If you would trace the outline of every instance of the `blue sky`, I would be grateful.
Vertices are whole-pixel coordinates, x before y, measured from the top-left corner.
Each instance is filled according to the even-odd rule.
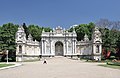
[[[13,22],[12,23],[21,25],[24,21],[27,25],[33,24],[41,26],[50,27],[52,28],[58,26],[62,26],[63,28],[67,28],[73,25],[77,24],[81,24],[85,23],[94,22],[100,19],[101,18],[105,18],[114,21],[118,21],[120,18],[120,0],[0,0],[0,25],[2,25],[9,22]]]

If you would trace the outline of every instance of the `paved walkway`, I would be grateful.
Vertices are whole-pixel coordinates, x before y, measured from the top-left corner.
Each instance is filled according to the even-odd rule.
[[[28,62],[23,64],[23,66],[18,67],[4,70],[0,70],[0,78],[120,78],[120,70],[116,69],[107,68],[99,66],[98,67],[96,63],[88,63],[76,60],[72,60],[64,57],[60,58],[62,57],[56,57],[58,58],[54,57],[56,58],[52,58],[48,60],[47,59],[48,64],[43,64],[42,65],[43,61],[33,62],[28,63]]]

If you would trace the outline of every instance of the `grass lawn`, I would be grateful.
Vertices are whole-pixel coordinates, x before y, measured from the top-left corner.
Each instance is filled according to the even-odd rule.
[[[114,65],[109,65],[105,64],[101,64],[97,66],[109,67],[108,68],[120,69],[120,66]]]
[[[0,68],[10,66],[15,65],[13,64],[0,64]]]

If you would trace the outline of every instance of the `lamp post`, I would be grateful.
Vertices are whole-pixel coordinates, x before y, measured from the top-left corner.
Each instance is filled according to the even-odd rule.
[[[8,61],[8,50],[6,50],[7,54],[7,64],[9,64]]]

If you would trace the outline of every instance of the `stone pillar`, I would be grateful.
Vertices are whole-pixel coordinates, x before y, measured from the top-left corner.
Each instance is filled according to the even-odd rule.
[[[46,49],[46,41],[44,41],[44,55],[46,55],[47,54]]]
[[[64,51],[65,54],[64,55],[68,54],[67,53],[67,40],[65,40],[65,53]]]
[[[65,53],[66,51],[66,44],[64,39],[63,50],[63,55],[67,54]]]
[[[16,50],[16,56],[19,52],[19,45],[17,45]]]
[[[55,48],[55,44],[52,40],[51,42],[51,55],[54,56],[55,54],[54,50]],[[54,48],[54,49],[53,50],[53,48]]]
[[[73,39],[73,55],[75,55],[76,51],[76,41],[77,40]]]
[[[73,56],[75,53],[75,41],[73,39]]]
[[[44,53],[44,40],[42,40],[42,50],[41,55],[45,54]]]
[[[74,53],[74,43],[72,38],[72,56]]]
[[[75,43],[75,47],[73,48],[75,48],[75,52],[74,52],[76,55],[76,39],[74,45]]]
[[[102,53],[102,44],[100,44],[99,48],[99,52]]]
[[[66,56],[68,53],[68,40],[66,43]]]

